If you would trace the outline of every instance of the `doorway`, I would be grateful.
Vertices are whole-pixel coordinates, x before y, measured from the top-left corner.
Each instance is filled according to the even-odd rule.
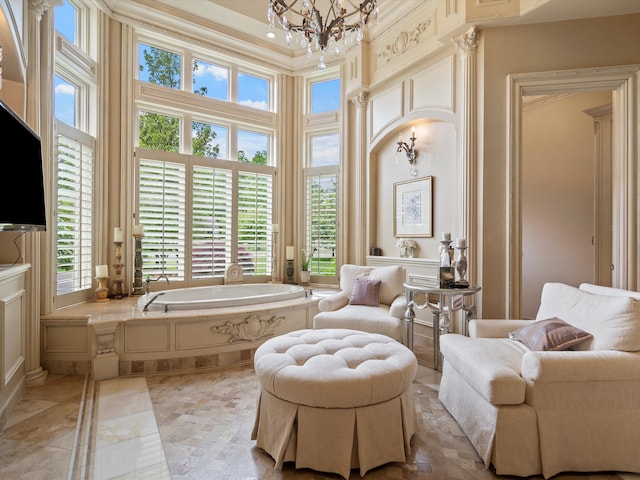
[[[522,229],[523,185],[522,179],[523,161],[523,98],[530,95],[554,95],[566,93],[612,91],[612,116],[614,128],[612,135],[612,234],[612,264],[616,266],[612,272],[611,283],[613,287],[637,289],[637,201],[636,196],[637,173],[635,151],[637,128],[634,122],[635,115],[639,108],[636,90],[637,75],[640,70],[638,65],[508,75],[508,135],[507,166],[509,182],[507,194],[508,210],[508,290],[506,310],[511,318],[522,318],[523,267],[522,262],[523,233]]]
[[[606,250],[599,248],[600,241],[608,245],[606,263],[611,264],[610,240],[603,237],[610,234],[611,201],[603,196],[610,195],[610,161],[595,154],[594,134],[594,119],[587,112],[611,103],[612,91],[595,91],[536,96],[524,96],[523,101],[522,157],[522,304],[521,317],[528,319],[535,318],[543,285],[547,282],[561,282],[578,287],[583,282],[610,285],[610,277],[604,281],[599,276],[599,258]],[[608,218],[600,218],[598,201],[608,208]]]

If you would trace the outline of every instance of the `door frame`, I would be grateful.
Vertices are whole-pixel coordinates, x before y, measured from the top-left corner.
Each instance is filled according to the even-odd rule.
[[[520,318],[522,279],[522,201],[521,197],[523,100],[523,95],[545,95],[604,90],[611,90],[613,99],[612,164],[612,263],[615,267],[612,273],[612,287],[637,290],[637,182],[637,127],[634,121],[639,110],[638,105],[637,85],[640,71],[640,65],[596,68],[516,74],[507,75],[507,173],[508,182],[506,199],[508,207],[506,227],[508,257],[507,262],[506,309],[510,318]]]

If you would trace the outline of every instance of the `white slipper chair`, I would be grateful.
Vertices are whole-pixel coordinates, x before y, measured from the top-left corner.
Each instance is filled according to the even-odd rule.
[[[313,323],[313,329],[322,329],[335,328],[360,330],[365,332],[382,334],[402,342],[404,335],[404,316],[406,308],[406,301],[405,290],[403,286],[405,274],[404,268],[400,266],[382,267],[361,266],[349,264],[341,266],[340,275],[340,291],[330,296],[321,299],[318,304],[319,313],[314,316]]]

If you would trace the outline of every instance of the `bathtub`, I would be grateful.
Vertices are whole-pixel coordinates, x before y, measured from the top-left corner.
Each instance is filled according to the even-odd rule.
[[[138,301],[138,306],[143,309],[147,304],[147,310],[163,310],[167,312],[177,310],[204,309],[250,305],[268,303],[305,297],[304,287],[296,285],[282,284],[238,284],[236,285],[224,285],[184,288],[154,292],[141,296]]]
[[[319,297],[300,286],[287,284],[239,284],[166,290],[104,303],[87,302],[62,309],[40,318],[43,346],[40,363],[51,373],[84,375],[90,372],[97,379],[134,375],[183,373],[251,364],[255,350],[268,338],[298,330],[311,328],[313,318],[318,312]],[[142,310],[154,298],[147,311]]]

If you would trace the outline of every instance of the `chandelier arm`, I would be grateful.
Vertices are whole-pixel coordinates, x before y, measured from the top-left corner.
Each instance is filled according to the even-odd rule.
[[[351,1],[347,0],[350,5],[355,9],[349,13],[345,12],[339,16],[335,14],[335,4],[340,0],[331,0],[331,4],[328,11],[328,14],[333,12],[335,18],[342,18],[345,22],[345,27],[349,32],[360,27],[361,22],[347,23],[347,19],[357,14],[365,18],[365,25],[369,16],[374,12],[375,0],[366,0],[359,6],[354,5]],[[310,13],[304,11],[300,8],[295,8],[295,4],[301,0],[293,0],[290,6],[284,0],[270,0],[274,6],[274,12],[279,19],[288,12],[292,12],[304,19],[310,18]],[[301,29],[304,25],[288,22],[292,29]],[[309,0],[311,7],[311,13],[318,10],[315,5],[315,0]],[[338,10],[342,13],[340,9]]]
[[[307,55],[311,55],[311,46],[315,43],[315,49],[324,52],[328,45],[337,56],[340,52],[337,42],[342,39],[346,42],[348,38],[346,34],[355,35],[355,39],[359,44],[362,39],[362,32],[372,14],[377,18],[377,0],[364,0],[358,5],[351,0],[328,0],[328,6],[324,20],[316,5],[319,0],[269,0],[268,19],[272,28],[276,17],[280,25],[287,33],[287,41],[291,46],[292,40],[291,32],[304,35],[305,39],[300,41],[300,45],[307,48]],[[322,54],[317,68],[325,69],[324,58]],[[293,18],[287,17],[289,12]],[[347,22],[351,18],[354,23]],[[349,13],[348,9],[353,9]]]

